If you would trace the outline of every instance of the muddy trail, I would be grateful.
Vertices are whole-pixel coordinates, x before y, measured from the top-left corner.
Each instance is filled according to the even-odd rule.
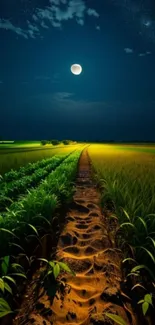
[[[123,278],[121,271],[121,263],[122,257],[120,252],[115,246],[112,232],[109,232],[107,221],[101,211],[100,202],[100,195],[95,184],[92,180],[91,169],[91,164],[88,155],[87,150],[84,150],[80,158],[77,178],[76,183],[76,190],[73,201],[67,214],[65,220],[65,224],[59,239],[56,254],[56,260],[65,262],[76,274],[76,276],[65,273],[59,276],[66,284],[67,289],[62,293],[57,293],[52,303],[45,291],[42,297],[37,301],[37,305],[43,306],[50,311],[46,316],[37,308],[33,309],[26,324],[47,325],[51,324],[56,325],[68,324],[73,325],[77,324],[81,325],[116,324],[113,320],[109,319],[106,315],[107,312],[121,316],[128,325],[137,324],[136,318],[132,310],[130,302],[121,289],[121,285]]]

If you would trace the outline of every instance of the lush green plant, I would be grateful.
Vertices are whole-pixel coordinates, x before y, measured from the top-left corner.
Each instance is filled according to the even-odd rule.
[[[154,195],[155,189],[155,175],[154,170],[155,156],[147,153],[142,153],[135,148],[138,151],[128,150],[121,149],[116,146],[102,145],[92,145],[89,149],[90,156],[92,160],[94,169],[96,173],[96,180],[99,181],[102,191],[102,201],[103,207],[107,206],[108,209],[113,211],[117,219],[120,226],[117,228],[116,237],[119,245],[126,247],[133,253],[138,265],[135,267],[144,272],[147,272],[147,276],[150,277],[150,281],[152,281],[152,274],[155,274],[155,199]]]
[[[40,278],[40,282],[44,288],[47,292],[48,296],[50,296],[51,302],[56,294],[57,291],[64,292],[64,291],[67,286],[61,279],[61,277],[59,280],[59,276],[61,272],[66,272],[71,274],[74,276],[76,275],[69,267],[66,263],[61,262],[57,261],[49,261],[45,259],[42,258],[38,259],[42,262],[46,263],[46,267],[42,269],[42,270]]]
[[[55,209],[61,204],[68,202],[72,198],[73,190],[73,186],[72,182],[75,178],[76,174],[77,164],[81,151],[77,151],[79,152],[75,152],[66,158],[46,179],[35,189],[28,191],[28,194],[22,197],[17,202],[13,202],[7,212],[2,213],[0,219],[0,227],[9,231],[18,227],[18,236],[22,238],[23,234],[23,226],[21,226],[21,222],[25,222],[33,225],[34,221],[34,217],[40,214],[49,220],[52,219]],[[0,241],[0,247],[2,247],[6,255],[8,254],[8,243],[10,239],[10,233],[6,234],[3,232],[1,232]],[[1,256],[2,252],[0,251]]]
[[[67,157],[65,156],[56,156],[51,159],[50,160],[48,164],[42,168],[39,168],[35,170],[33,174],[29,176],[25,176],[18,180],[13,181],[8,183],[3,183],[1,187],[0,194],[0,210],[2,211],[12,203],[12,200],[16,199],[19,195],[24,194],[27,190],[28,188],[32,188],[37,186],[46,176],[58,166],[60,165],[62,161]]]
[[[37,162],[43,159],[51,157],[56,154],[66,154],[73,151],[75,149],[79,149],[77,148],[83,145],[78,144],[73,147],[74,146],[68,146],[64,147],[60,146],[51,147],[41,146],[37,148],[30,147],[28,148],[21,148],[0,150],[0,174],[3,175],[13,169],[17,170],[31,162],[32,163]]]
[[[138,304],[141,304],[142,306],[142,311],[144,316],[145,316],[150,306],[154,307],[153,306],[152,299],[152,294],[147,294],[143,297],[145,298],[143,299],[138,302]]]
[[[10,307],[6,300],[2,298],[0,298],[0,318],[1,318],[11,313],[13,313],[13,312]]]

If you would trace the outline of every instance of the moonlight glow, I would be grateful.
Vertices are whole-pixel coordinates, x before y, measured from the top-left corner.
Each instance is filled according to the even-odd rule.
[[[76,75],[77,75],[81,74],[82,70],[82,69],[81,65],[77,64],[73,64],[71,67],[71,72]]]

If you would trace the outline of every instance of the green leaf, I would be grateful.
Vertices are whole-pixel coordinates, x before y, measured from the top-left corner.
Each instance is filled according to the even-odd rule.
[[[12,268],[19,269],[23,270],[24,269],[23,266],[17,263],[12,263],[11,266]]]
[[[139,303],[136,304],[140,304],[144,302],[144,299],[143,299],[137,302]]]
[[[12,277],[8,276],[4,276],[1,278],[6,279],[10,281],[16,285],[16,282]]]
[[[144,301],[152,305],[152,295],[150,294],[146,294],[144,297]]]
[[[53,261],[49,261],[49,265],[53,268],[54,268],[55,264]]]
[[[10,275],[13,275],[25,278],[26,279],[27,279],[26,275],[22,273],[13,273]]]
[[[128,226],[134,229],[135,231],[135,227],[134,224],[133,224],[129,222],[125,222],[127,223],[122,223],[120,226],[120,228],[123,228],[124,226]]]
[[[65,270],[66,272],[70,273],[75,276],[76,275],[74,271],[71,270],[67,264],[62,262],[58,262],[59,265],[61,269]]]
[[[6,300],[2,298],[0,298],[0,311],[7,310],[7,311],[11,311],[10,307]]]
[[[10,286],[9,286],[7,282],[4,282],[4,286],[7,291],[12,294],[12,290]]]
[[[13,311],[9,310],[11,311],[5,310],[7,311],[1,311],[0,309],[0,318],[1,318],[11,313],[13,313]]]
[[[135,267],[131,270],[131,273],[134,273],[140,270],[141,269],[146,269],[153,279],[155,278],[153,273],[152,272],[147,266],[143,265],[139,265]]]
[[[122,325],[127,325],[126,321],[120,316],[108,313],[105,314],[105,315],[117,323],[117,324]]]
[[[38,260],[43,261],[41,262],[49,263],[47,259],[42,258],[38,258]]]
[[[131,261],[135,263],[137,263],[136,260],[135,260],[132,258],[127,258],[123,260],[122,263],[125,263],[127,261]]]
[[[2,278],[0,278],[0,290],[4,293],[5,288],[4,287],[4,282]]]
[[[151,240],[154,247],[155,249],[155,240],[151,237],[149,236],[146,238]]]
[[[3,260],[1,266],[2,271],[2,275],[6,275],[8,271],[10,259],[10,256],[7,256],[3,257]]]
[[[130,217],[126,210],[123,208],[122,209],[123,211],[128,220],[130,221]]]
[[[20,249],[24,252],[25,252],[25,251],[22,246],[15,243],[11,243],[13,242],[9,243],[11,245],[9,246],[14,246],[19,248]]]
[[[6,232],[12,236],[16,237],[17,238],[18,238],[14,233],[9,230],[4,228],[0,228],[0,231]]]
[[[51,226],[51,225],[50,221],[45,218],[46,217],[41,216],[37,216],[32,219],[41,219],[45,221],[48,225],[50,228]]]
[[[139,247],[139,248],[144,250],[149,256],[155,265],[155,259],[152,253],[144,247],[140,246],[142,247]]]
[[[144,315],[145,316],[149,307],[149,303],[148,302],[144,302],[142,305],[143,316]]]
[[[55,264],[54,269],[53,267],[53,272],[55,279],[57,278],[60,272],[60,268],[59,264]]]
[[[36,234],[39,238],[39,235],[37,229],[31,224],[27,224]]]

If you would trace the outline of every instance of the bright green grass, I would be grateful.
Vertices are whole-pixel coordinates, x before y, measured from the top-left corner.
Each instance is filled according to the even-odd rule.
[[[151,145],[153,146],[143,146],[143,145],[141,146],[137,145],[133,146],[129,145],[125,145],[123,146],[116,146],[115,149],[118,150],[123,150],[139,152],[150,153],[155,154],[155,146]]]
[[[6,148],[27,147],[37,147],[41,146],[41,142],[39,141],[16,141],[13,143],[0,143],[0,149]]]
[[[149,268],[150,275],[152,271],[155,275],[155,193],[155,157],[154,152],[146,149],[152,149],[145,147],[145,152],[141,151],[142,147],[129,146],[117,147],[113,145],[91,145],[88,150],[96,173],[96,178],[102,187],[101,194],[101,198],[103,207],[110,201],[113,205],[114,210],[122,230],[121,235],[122,240],[123,240],[130,245],[134,251],[135,256],[138,263],[144,265]]]
[[[80,147],[80,145],[76,144],[78,145],[74,145],[64,146],[66,145],[57,146],[49,148],[44,147],[40,149],[33,149],[35,148],[27,149],[22,150],[24,149],[19,149],[15,151],[4,151],[4,149],[2,153],[0,150],[0,174],[2,175],[7,172],[11,169],[15,169],[16,170],[20,167],[25,165],[30,162],[35,162],[42,159],[51,157],[56,154],[66,154]]]

